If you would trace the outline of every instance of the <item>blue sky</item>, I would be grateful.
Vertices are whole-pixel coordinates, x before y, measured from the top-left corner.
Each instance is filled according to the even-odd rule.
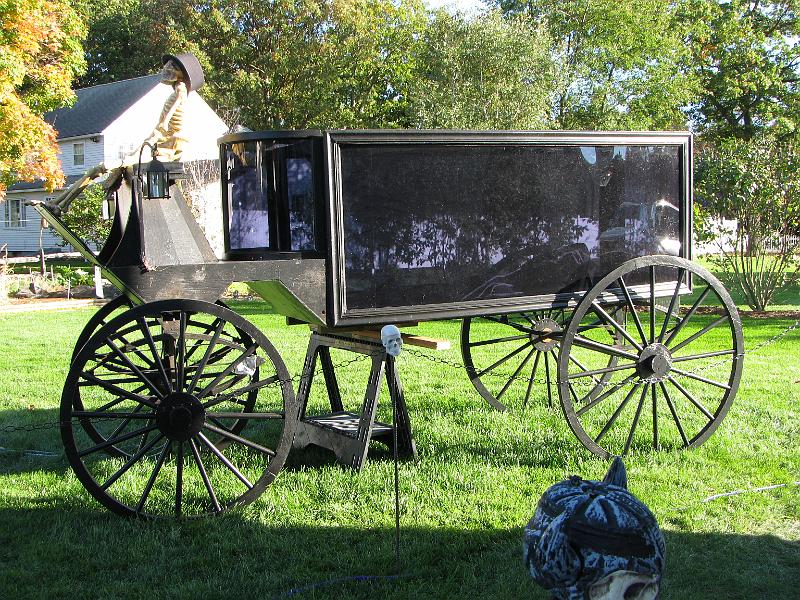
[[[447,8],[453,8],[466,13],[471,13],[481,9],[485,5],[479,0],[426,0],[426,4],[430,7],[435,9],[443,6]]]

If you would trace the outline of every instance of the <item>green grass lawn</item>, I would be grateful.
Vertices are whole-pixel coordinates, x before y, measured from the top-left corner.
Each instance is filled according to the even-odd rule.
[[[399,362],[420,460],[400,465],[402,578],[360,581],[349,579],[314,588],[313,583],[360,575],[390,575],[395,572],[393,470],[390,453],[378,445],[360,474],[338,467],[321,451],[292,456],[278,478],[255,503],[219,517],[192,521],[143,522],[116,517],[99,505],[84,489],[63,458],[0,452],[0,598],[272,598],[294,593],[293,598],[547,598],[522,567],[521,533],[545,488],[573,473],[599,480],[609,464],[593,455],[575,439],[558,407],[548,408],[540,393],[523,411],[496,412],[476,393],[464,371],[405,352]],[[662,598],[790,598],[800,590],[800,488],[792,483],[800,479],[800,330],[745,358],[744,375],[733,407],[717,432],[700,448],[689,450],[637,450],[626,459],[630,489],[655,512],[667,540],[667,561]],[[58,406],[74,342],[92,310],[0,315],[0,447],[61,452],[58,429],[7,432],[3,427],[57,422]],[[301,371],[308,329],[284,326],[282,317],[266,314],[265,303],[233,303],[234,308],[264,331],[283,356],[292,375]],[[794,323],[792,319],[743,318],[746,348],[752,348]],[[416,333],[452,340],[454,349],[435,353],[439,358],[460,363],[458,321],[423,324]],[[357,363],[343,382],[346,406],[356,407],[363,393],[364,363]],[[714,494],[786,483],[780,488],[703,501]],[[781,303],[797,309],[796,291],[781,298]],[[381,419],[390,420],[387,402],[382,404]]]

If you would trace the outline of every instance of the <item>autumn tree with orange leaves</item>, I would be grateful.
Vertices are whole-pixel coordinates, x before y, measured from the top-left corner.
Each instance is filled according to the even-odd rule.
[[[0,0],[0,127],[0,201],[4,197],[7,186],[16,181],[43,180],[46,188],[51,190],[63,185],[64,178],[58,160],[57,132],[41,118],[44,113],[68,104],[75,98],[71,88],[72,80],[85,69],[81,43],[85,35],[84,25],[68,0]]]

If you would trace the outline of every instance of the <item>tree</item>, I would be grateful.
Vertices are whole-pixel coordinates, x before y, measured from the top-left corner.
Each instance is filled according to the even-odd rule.
[[[69,210],[63,213],[62,218],[66,225],[82,239],[88,243],[100,246],[104,244],[110,232],[112,221],[101,219],[100,216],[103,212],[103,205],[105,201],[105,191],[101,185],[93,184],[88,186],[78,198],[70,205]]]
[[[76,83],[76,87],[87,87],[142,76],[160,68],[162,55],[172,49],[184,45],[181,30],[169,16],[168,3],[151,0],[79,0],[77,6],[87,24],[88,30],[84,46],[87,69]]]
[[[80,43],[85,33],[82,23],[67,0],[4,0],[0,5],[0,21],[4,22],[0,36],[0,201],[7,186],[15,181],[33,181],[41,178],[50,191],[63,184],[63,175],[57,157],[56,131],[41,118],[44,113],[67,104],[73,99],[71,82],[85,66]]]
[[[514,17],[503,19],[499,11],[490,11],[472,19],[439,10],[416,45],[412,83],[409,87],[413,126],[425,128],[502,129],[537,129],[547,127],[556,78],[554,64],[549,53],[549,37],[545,30],[525,19]]]
[[[763,1],[727,0],[692,0],[683,4],[683,19],[693,24],[687,47],[692,49],[692,68],[701,85],[701,94],[692,111],[694,121],[707,138],[727,138],[752,139],[768,128],[780,137],[796,135],[800,124],[800,91],[797,84],[800,59],[798,0]]]
[[[774,298],[776,291],[783,286],[795,282],[800,274],[799,242],[797,236],[800,231],[800,148],[794,143],[779,141],[770,136],[760,136],[752,140],[729,139],[706,147],[698,163],[696,174],[696,201],[712,214],[735,220],[733,230],[727,231],[713,225],[714,221],[706,221],[717,239],[730,241],[730,247],[721,244],[721,262],[731,271],[749,306],[754,310],[763,311]]]
[[[185,39],[190,40],[207,71],[207,97],[219,108],[241,107],[242,124],[254,129],[364,127],[388,127],[404,125],[404,88],[408,71],[408,49],[425,24],[425,12],[421,0],[336,0],[278,0],[266,3],[255,0],[209,0],[174,7],[180,12],[172,17],[183,22]]]
[[[688,51],[685,45],[684,21],[679,20],[675,7],[681,4],[672,0],[643,0],[635,2],[622,2],[618,0],[495,0],[506,15],[524,15],[529,19],[546,27],[552,38],[551,50],[560,76],[552,110],[552,126],[559,129],[640,129],[685,128],[686,118],[682,109],[694,99],[697,90],[694,79],[686,67]]]

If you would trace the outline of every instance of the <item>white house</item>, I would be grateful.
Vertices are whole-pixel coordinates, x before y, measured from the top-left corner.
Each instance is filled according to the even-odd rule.
[[[102,162],[111,168],[119,163],[121,156],[138,148],[156,125],[165,101],[172,91],[170,87],[160,83],[160,75],[151,75],[133,79],[76,90],[77,99],[73,107],[60,109],[46,114],[45,118],[58,132],[59,158],[69,186],[86,171]],[[41,183],[20,182],[9,187],[5,201],[0,206],[0,248],[7,242],[9,255],[23,255],[39,252],[40,218],[32,208],[25,205],[27,201],[54,197],[58,192],[46,193]],[[188,96],[184,120],[188,143],[182,159],[186,161],[219,158],[217,139],[227,131],[227,126],[195,91]],[[45,251],[65,251],[61,238],[49,229],[44,229],[42,244]],[[144,160],[149,160],[149,155],[145,153]]]

